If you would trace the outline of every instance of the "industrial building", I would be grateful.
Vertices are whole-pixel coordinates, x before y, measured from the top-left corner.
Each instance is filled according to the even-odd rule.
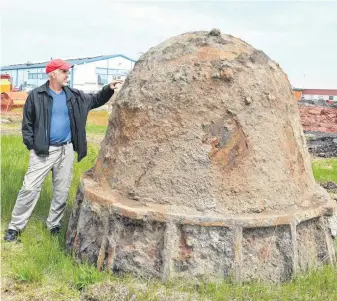
[[[294,93],[296,98],[296,100],[322,100],[330,102],[334,102],[337,101],[337,90],[335,89],[309,89],[293,88]]]
[[[69,80],[69,86],[82,90],[85,92],[93,92],[99,90],[104,85],[109,83],[114,79],[124,79],[133,68],[136,61],[128,57],[121,54],[117,54],[113,55],[105,55],[92,57],[69,59],[64,59],[73,66],[70,71]],[[1,68],[1,74],[10,74],[12,81],[12,85],[20,90],[25,86],[36,87],[41,85],[49,78],[45,72],[47,62],[37,63],[31,63],[3,66]]]

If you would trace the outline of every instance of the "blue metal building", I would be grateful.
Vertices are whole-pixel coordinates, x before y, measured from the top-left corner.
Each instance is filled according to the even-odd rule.
[[[97,91],[104,85],[114,79],[124,79],[133,68],[136,61],[128,57],[121,54],[115,54],[113,55],[105,55],[93,57],[66,59],[73,67],[70,73],[70,86],[80,89],[86,92]],[[1,68],[1,74],[9,74],[12,78],[12,82],[13,86],[19,87],[23,85],[39,86],[49,79],[45,71],[45,67],[48,62],[43,62],[41,63],[31,63],[3,66]]]

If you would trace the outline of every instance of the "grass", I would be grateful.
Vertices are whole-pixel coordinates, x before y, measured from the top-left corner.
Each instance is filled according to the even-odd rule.
[[[3,221],[9,219],[18,192],[22,185],[23,178],[28,166],[28,161],[29,153],[23,144],[21,136],[13,135],[5,135],[1,137],[1,157],[2,161],[1,176],[1,217]],[[80,162],[74,164],[73,179],[71,188],[68,199],[68,209],[70,209],[75,198],[76,191],[79,183],[79,178],[82,173],[92,167],[95,163],[98,152],[98,147],[93,144],[89,144],[87,157]],[[42,219],[48,214],[50,202],[50,197],[52,193],[51,174],[49,174],[43,186],[39,200],[33,215],[35,218]]]
[[[107,129],[108,121],[108,113],[105,111],[90,111],[88,115],[87,124],[86,128],[87,134],[101,135],[105,135]]]
[[[107,111],[101,110],[95,110],[89,112],[87,122],[94,125],[105,126],[105,128],[108,124],[108,119],[109,115]],[[23,108],[16,108],[11,111],[11,112],[22,116],[23,112]]]
[[[322,182],[326,182],[330,181],[335,182],[337,183],[337,158],[333,158],[325,159],[318,158],[313,160],[313,166],[312,164],[313,169],[313,173],[315,178],[317,182],[321,183]]]
[[[9,300],[73,300],[115,300],[137,300],[141,301],[170,300],[174,301],[187,300],[241,301],[254,300],[264,301],[275,300],[323,300],[328,301],[337,300],[337,271],[335,267],[328,266],[313,270],[287,283],[280,285],[271,285],[260,283],[240,284],[234,284],[228,281],[214,282],[195,281],[183,279],[183,281],[171,281],[165,284],[155,280],[141,279],[129,276],[118,277],[106,272],[98,272],[95,268],[84,263],[78,263],[64,250],[66,225],[62,229],[62,235],[58,237],[51,237],[44,225],[49,209],[52,190],[51,185],[51,177],[49,176],[44,184],[39,201],[27,226],[21,237],[21,244],[1,244],[2,278],[4,286],[1,293]],[[1,157],[1,218],[3,231],[7,227],[18,191],[21,186],[28,162],[28,153],[23,144],[20,136],[8,135],[1,137],[2,152]],[[98,146],[89,143],[88,156],[79,163],[75,163],[73,179],[69,197],[65,220],[68,220],[79,182],[80,175],[94,165],[98,151]],[[332,159],[314,159],[313,164],[314,175],[318,182],[336,181],[337,158]],[[99,127],[104,125],[95,125]]]
[[[13,244],[2,244],[2,274],[15,280],[20,282],[35,283],[44,283],[52,281],[66,286],[70,291],[77,292],[81,289],[90,284],[102,281],[105,277],[105,273],[99,273],[96,269],[85,264],[80,265],[74,262],[70,256],[64,250],[64,238],[67,224],[62,228],[63,234],[57,238],[51,237],[49,233],[45,228],[44,222],[49,212],[50,201],[52,192],[51,175],[49,174],[45,182],[38,202],[31,218],[25,230],[20,237],[23,248],[13,248]],[[1,176],[1,212],[2,228],[6,229],[7,224],[10,218],[17,194],[22,185],[22,181],[28,165],[28,152],[23,145],[21,137],[12,135],[1,136],[2,163]],[[82,173],[93,166],[97,157],[98,147],[89,143],[88,156],[79,163],[75,163],[74,168],[73,179],[64,220],[68,220],[73,201],[79,184],[79,178]]]
[[[13,250],[12,246],[7,244],[3,244],[4,260],[9,259],[7,263],[9,270],[5,272],[17,281],[21,282],[42,283],[52,279],[53,281],[61,283],[65,280],[68,287],[76,290],[80,290],[89,284],[101,281],[105,278],[105,274],[99,272],[94,268],[86,264],[79,265],[69,256],[64,252],[61,241],[57,238],[51,236],[45,229],[41,222],[33,221],[32,225],[22,234],[20,238],[22,242],[23,249],[18,248]]]
[[[108,120],[109,116],[108,112],[101,110],[99,111],[90,111],[88,115],[88,123],[91,124],[101,126],[105,126],[105,128],[108,124]]]
[[[12,277],[18,281],[35,282],[40,282],[45,281],[49,278],[62,283],[66,279],[69,286],[78,290],[91,283],[95,283],[104,279],[105,275],[92,267],[85,264],[80,265],[73,261],[71,257],[64,253],[58,238],[51,237],[42,224],[36,222],[22,234],[20,238],[24,247],[24,252],[20,250],[16,252],[15,261],[10,261],[9,265]],[[10,248],[6,243],[3,249]]]
[[[108,113],[105,111],[90,111],[88,115],[86,129],[88,135],[105,135],[107,129],[108,121]],[[14,111],[16,110],[16,112],[19,116],[14,117],[9,115],[7,118],[9,118],[15,122],[9,123],[5,123],[1,124],[1,128],[4,130],[16,130],[21,133],[21,123],[22,109],[16,109]],[[6,114],[4,117],[6,120]]]
[[[105,135],[107,128],[107,126],[97,125],[91,124],[87,124],[86,129],[86,131],[88,135],[92,134],[97,135]]]

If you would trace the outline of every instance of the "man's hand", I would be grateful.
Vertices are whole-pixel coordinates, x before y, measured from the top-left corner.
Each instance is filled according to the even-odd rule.
[[[119,89],[121,85],[122,85],[124,81],[122,80],[115,80],[113,81],[109,84],[111,89],[114,90]]]

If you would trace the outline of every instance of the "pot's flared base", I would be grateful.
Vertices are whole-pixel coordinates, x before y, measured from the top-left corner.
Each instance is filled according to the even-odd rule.
[[[308,208],[288,214],[258,214],[232,217],[199,215],[195,212],[166,207],[162,205],[148,205],[124,198],[116,192],[104,190],[86,174],[82,179],[77,196],[77,201],[70,220],[67,233],[67,246],[78,259],[94,264],[100,269],[106,269],[116,272],[134,273],[139,275],[159,277],[164,280],[181,276],[185,277],[206,276],[221,278],[232,277],[236,282],[256,280],[272,282],[282,282],[290,279],[297,273],[316,266],[336,263],[333,242],[328,227],[326,215],[332,215],[333,207],[322,207]]]

